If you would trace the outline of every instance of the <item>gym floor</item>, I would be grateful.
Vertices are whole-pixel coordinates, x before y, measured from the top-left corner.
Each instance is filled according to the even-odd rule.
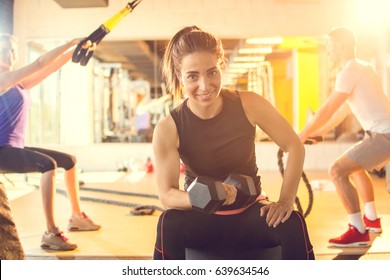
[[[45,227],[45,222],[42,209],[40,191],[34,186],[39,183],[39,174],[30,174],[26,183],[26,176],[19,174],[8,174],[0,179],[5,185],[10,203],[13,216],[27,259],[34,260],[57,259],[78,260],[85,259],[90,260],[103,259],[148,260],[152,258],[155,236],[156,225],[160,211],[156,210],[152,215],[136,216],[130,214],[132,204],[160,206],[159,201],[153,197],[131,196],[111,193],[115,191],[154,195],[156,194],[154,175],[140,172],[136,173],[112,172],[88,172],[79,174],[79,179],[84,182],[80,192],[82,199],[82,208],[94,221],[102,225],[102,229],[95,232],[65,232],[71,241],[78,244],[78,248],[73,251],[61,252],[47,251],[40,248],[40,239]],[[317,260],[390,260],[390,194],[386,189],[384,178],[373,176],[378,213],[382,220],[383,233],[371,235],[373,242],[371,247],[342,249],[329,247],[327,239],[341,235],[347,228],[348,220],[344,210],[331,183],[327,180],[328,176],[325,170],[305,172],[311,183],[314,195],[312,210],[306,218],[309,232]],[[263,188],[271,200],[276,200],[280,189],[281,177],[277,171],[261,172]],[[65,230],[69,218],[70,208],[67,197],[59,191],[56,195],[55,216],[60,226]],[[308,204],[308,192],[302,180],[298,196],[305,211]],[[62,174],[58,173],[57,190],[64,190]],[[99,188],[110,192],[98,192]]]

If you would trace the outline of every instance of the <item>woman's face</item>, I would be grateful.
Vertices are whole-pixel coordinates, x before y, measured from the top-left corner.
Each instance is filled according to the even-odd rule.
[[[186,95],[191,99],[201,104],[208,105],[216,100],[220,92],[222,84],[221,81],[221,71],[219,61],[217,57],[208,52],[196,52],[191,54],[190,54],[183,57],[181,65],[181,75],[180,79],[184,88]]]
[[[16,61],[16,41],[11,38],[0,41],[0,67],[3,67],[9,69],[13,67]]]

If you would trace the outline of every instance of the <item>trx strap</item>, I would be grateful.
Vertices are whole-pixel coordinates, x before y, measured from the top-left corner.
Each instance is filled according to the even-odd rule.
[[[83,66],[85,66],[93,55],[93,51],[89,51],[88,49],[83,49],[82,47],[88,40],[98,45],[105,36],[122,20],[125,16],[133,11],[133,9],[143,0],[135,0],[128,3],[125,8],[124,8],[118,12],[103,24],[101,25],[92,33],[86,38],[81,41],[77,46],[72,56],[72,61],[75,63],[79,63]]]

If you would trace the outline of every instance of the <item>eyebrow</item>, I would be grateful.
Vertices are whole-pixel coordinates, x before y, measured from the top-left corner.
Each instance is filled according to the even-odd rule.
[[[218,67],[216,66],[213,67],[207,70],[207,72],[210,72],[218,69]]]
[[[190,74],[197,74],[200,72],[198,71],[188,71],[184,73],[187,75]]]
[[[216,66],[214,66],[206,70],[206,72],[210,72],[218,69],[218,67]],[[187,71],[189,72],[185,72],[185,74],[197,74],[200,72],[198,71]]]

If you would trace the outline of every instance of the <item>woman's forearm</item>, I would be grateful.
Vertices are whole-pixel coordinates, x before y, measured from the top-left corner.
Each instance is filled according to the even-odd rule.
[[[301,177],[302,173],[305,154],[305,150],[303,145],[294,145],[296,146],[289,151],[287,151],[287,159],[285,171],[283,177],[283,182],[281,188],[280,194],[279,201],[283,201],[293,206],[295,200]]]
[[[165,209],[173,209],[184,210],[188,210],[192,208],[191,202],[190,202],[188,193],[184,191],[175,188],[171,188],[169,191],[159,196],[162,204]]]
[[[71,59],[73,52],[74,51],[68,51],[68,52],[64,54],[49,65],[41,70],[37,71],[25,79],[21,82],[22,86],[26,89],[29,89],[33,87],[41,82],[51,74],[57,71],[58,70]]]
[[[58,59],[72,47],[76,45],[80,41],[76,39],[74,39],[44,54],[37,59],[37,63],[40,68],[43,68],[48,66],[52,63]]]

